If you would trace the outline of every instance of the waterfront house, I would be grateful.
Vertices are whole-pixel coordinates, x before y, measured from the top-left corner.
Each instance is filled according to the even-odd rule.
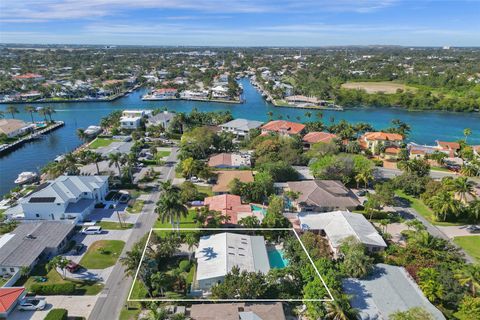
[[[221,195],[212,196],[204,198],[204,205],[206,206],[211,210],[221,212],[225,216],[229,217],[227,224],[238,224],[238,221],[245,217],[250,216],[256,216],[261,222],[263,219],[263,210],[253,210],[251,204],[242,204],[241,197],[237,195],[227,194],[223,194]]]
[[[332,180],[306,180],[302,181],[295,181],[287,182],[284,191],[291,191],[298,194],[298,199],[291,199],[291,205],[299,212],[305,211],[326,212],[336,210],[355,210],[360,204],[358,199],[352,191],[344,186],[340,181]]]
[[[146,126],[148,127],[153,125],[154,126],[161,126],[166,129],[168,129],[172,120],[173,120],[174,116],[174,114],[167,111],[163,111],[151,116],[148,118]]]
[[[276,133],[283,136],[287,136],[299,134],[302,134],[305,128],[304,124],[281,120],[275,120],[269,122],[261,127],[262,135],[265,135],[271,133]]]
[[[411,142],[407,145],[408,152],[409,150],[409,155],[411,159],[423,159],[437,151],[438,151],[437,147],[433,146],[423,145],[421,145]]]
[[[252,171],[246,170],[226,170],[224,171],[215,171],[216,176],[217,175],[215,184],[212,188],[213,194],[222,194],[230,192],[230,185],[233,180],[237,179],[242,182],[246,183],[255,181],[253,176]]]
[[[154,99],[165,100],[176,99],[177,89],[173,88],[163,88],[161,89],[157,89],[152,91],[152,96]]]
[[[444,316],[424,295],[421,290],[412,278],[403,267],[381,264],[376,264],[372,272],[366,278],[360,279],[349,278],[343,281],[342,285],[345,292],[349,297],[351,306],[359,311],[359,319],[365,320],[378,319],[390,319],[391,315],[398,312],[404,312],[416,307],[420,307],[429,313],[436,320],[445,320]]]
[[[56,179],[45,184],[37,191],[22,200],[20,203],[24,216],[24,220],[68,220],[74,222],[83,221],[91,212],[96,204],[104,201],[108,190],[108,176],[61,176]]]
[[[476,158],[480,157],[480,145],[474,145],[476,146],[472,146],[473,152],[475,157],[478,157]]]
[[[403,142],[403,136],[399,134],[395,133],[377,132],[367,132],[359,138],[359,143],[361,148],[365,150],[369,150],[373,154],[377,154],[381,152],[382,147],[389,148],[387,147],[395,148],[399,148]]]
[[[33,130],[32,124],[28,124],[25,122],[21,120],[15,119],[0,119],[0,133],[4,133],[5,134],[10,138],[25,134]]]
[[[338,257],[340,247],[344,240],[349,237],[353,237],[363,244],[369,252],[376,252],[381,251],[387,247],[386,243],[371,223],[366,219],[364,215],[347,211],[334,211],[323,213],[302,212],[298,214],[299,223],[302,230],[318,231],[319,233],[327,238],[329,245],[335,257]]]
[[[321,104],[324,101],[314,97],[309,97],[301,95],[293,95],[285,98],[286,101],[290,103],[303,103],[317,105]]]
[[[48,260],[61,252],[66,246],[70,238],[74,232],[75,225],[71,223],[64,223],[56,221],[43,221],[37,222],[22,223],[13,231],[2,236],[0,240],[0,275],[19,276],[18,272],[24,267],[31,269],[41,260]]]
[[[454,158],[457,154],[457,153],[460,149],[460,144],[457,142],[448,142],[444,141],[436,140],[438,150],[447,154],[449,158]]]
[[[214,285],[223,281],[225,277],[234,267],[238,267],[240,271],[268,273],[270,269],[264,236],[252,236],[226,232],[207,236],[201,237],[197,248],[195,252],[195,257],[197,260],[197,269],[195,282],[195,287],[203,291],[208,291]]]
[[[311,146],[316,143],[330,143],[335,139],[338,137],[334,134],[326,132],[308,132],[302,139],[303,144],[305,149],[310,149]]]
[[[251,158],[250,154],[244,153],[222,153],[215,155],[211,156],[208,161],[208,166],[215,168],[230,168],[228,169],[237,168],[251,168]]]
[[[192,304],[190,311],[190,319],[195,320],[265,320],[286,320],[285,315],[283,310],[283,306],[281,302],[264,302],[262,303],[225,303],[203,304]]]
[[[152,114],[152,110],[127,110],[123,111],[122,116],[120,119],[120,127],[123,129],[127,129],[134,130],[139,128],[141,124],[142,119],[148,117]]]
[[[24,287],[2,287],[0,290],[0,319],[7,319],[12,311],[14,310],[17,305],[26,295],[26,291]]]
[[[262,122],[258,121],[243,119],[235,119],[233,120],[228,122],[220,125],[218,126],[223,130],[221,131],[229,132],[233,133],[238,139],[248,138],[250,131],[250,130],[259,128],[262,124]]]

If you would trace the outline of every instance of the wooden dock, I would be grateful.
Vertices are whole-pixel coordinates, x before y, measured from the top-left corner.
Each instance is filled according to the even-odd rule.
[[[0,147],[0,156],[7,154],[13,151],[23,145],[24,143],[35,140],[35,139],[40,138],[43,134],[48,133],[57,129],[65,125],[66,124],[62,121],[54,121],[54,124],[51,125],[46,128],[34,132],[14,142]]]

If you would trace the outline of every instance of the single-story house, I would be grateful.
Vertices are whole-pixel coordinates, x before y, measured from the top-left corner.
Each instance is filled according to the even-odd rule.
[[[265,240],[263,236],[252,236],[241,234],[224,232],[224,233],[201,237],[195,255],[197,260],[196,287],[201,290],[207,291],[214,285],[221,282],[227,274],[231,271],[233,267],[238,267],[241,271],[256,272],[261,272],[266,275],[270,269],[268,256],[265,244]]]
[[[232,168],[251,167],[251,158],[250,154],[242,153],[222,153],[220,154],[214,155],[209,158],[208,165],[209,167],[220,168]]]
[[[323,143],[330,143],[335,139],[337,138],[337,135],[331,133],[325,132],[308,132],[302,139],[303,144],[305,149],[310,149],[311,145],[322,142]]]
[[[258,128],[262,125],[262,122],[258,121],[243,119],[235,119],[233,120],[228,122],[220,125],[218,126],[223,130],[221,131],[229,132],[233,133],[236,137],[241,139],[243,138],[247,138],[249,135],[250,130]]]
[[[262,210],[253,210],[251,204],[242,204],[241,197],[237,195],[226,194],[216,195],[217,196],[208,197],[204,199],[204,205],[208,206],[209,210],[217,211],[230,218],[228,222],[230,224],[237,224],[239,220],[245,217],[250,216],[256,216],[261,222],[263,218]]]
[[[154,125],[152,126],[157,126],[159,125],[166,129],[170,126],[170,124],[174,117],[174,114],[167,111],[164,111],[153,115],[148,118],[146,126],[148,127]]]
[[[227,170],[225,171],[214,171],[217,175],[216,182],[212,189],[215,194],[219,194],[228,193],[230,189],[230,183],[235,179],[237,179],[244,183],[253,182],[254,178],[252,172],[247,170]]]
[[[300,134],[304,131],[306,125],[298,123],[282,120],[275,120],[269,122],[261,127],[262,133],[264,135],[271,133],[277,133],[281,135],[287,136],[291,135]]]
[[[302,212],[297,215],[300,222],[300,227],[304,230],[320,231],[320,233],[325,235],[335,256],[338,256],[339,248],[345,238],[352,236],[359,240],[367,249],[372,252],[380,251],[387,247],[386,243],[371,223],[361,214],[353,213],[346,211],[336,211],[332,212],[320,213]]]
[[[105,200],[105,197],[108,192],[108,176],[61,176],[53,181],[49,182],[44,186],[24,199],[20,202],[24,215],[24,220],[69,220],[73,222],[83,221],[91,212],[96,204]]]
[[[287,186],[285,191],[292,191],[298,193],[298,198],[293,200],[292,203],[298,212],[305,211],[327,212],[337,210],[355,210],[360,204],[359,200],[352,191],[344,186],[340,181],[332,180],[305,180],[303,181],[295,181],[287,182]]]
[[[13,311],[20,300],[23,299],[26,294],[26,291],[24,287],[2,287],[0,290],[0,319],[7,319],[11,312]]]
[[[364,279],[347,279],[343,281],[343,289],[350,297],[351,306],[359,311],[360,319],[365,320],[379,319],[388,320],[391,315],[399,311],[406,311],[412,308],[417,307],[422,308],[431,314],[434,319],[439,320],[445,320],[445,316],[433,305],[429,301],[424,295],[420,289],[403,267],[394,266],[385,264],[377,264],[371,274]]]
[[[56,255],[67,245],[69,238],[73,235],[75,225],[71,223],[64,223],[56,221],[44,221],[36,222],[22,223],[13,231],[4,235],[0,239],[0,275],[13,275],[19,271],[22,267],[33,268],[40,259],[48,259]]]
[[[0,119],[0,133],[4,133],[5,134],[10,138],[16,137],[16,136],[24,134],[32,130],[31,124],[27,124],[27,123],[21,120],[15,119]]]
[[[190,318],[193,320],[286,320],[282,303],[278,302],[262,303],[225,303],[203,304],[192,304],[190,311]]]

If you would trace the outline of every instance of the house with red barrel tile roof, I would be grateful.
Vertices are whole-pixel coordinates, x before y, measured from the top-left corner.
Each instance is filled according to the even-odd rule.
[[[229,216],[228,224],[238,224],[238,221],[245,217],[250,216],[256,216],[260,222],[263,218],[263,215],[261,211],[257,210],[253,210],[251,204],[242,204],[241,198],[237,195],[227,194],[224,194],[215,196],[204,198],[204,205],[208,206],[209,210],[221,212],[225,216]]]
[[[455,157],[457,152],[460,150],[460,144],[457,142],[448,142],[444,141],[436,140],[437,146],[437,148],[441,151],[445,153],[451,158]]]
[[[18,75],[13,76],[13,79],[17,80],[26,81],[24,80],[31,81],[40,81],[45,79],[43,75],[32,73],[28,73],[24,74]]]
[[[395,147],[399,148],[404,139],[402,135],[396,133],[376,132],[367,132],[359,138],[359,143],[361,148],[365,150],[370,150],[374,155],[376,149],[381,146],[387,147]]]
[[[251,157],[249,154],[231,153],[222,153],[220,154],[214,155],[209,158],[208,165],[209,167],[220,168],[232,168],[251,167]]]
[[[338,137],[334,134],[326,132],[309,132],[302,138],[303,144],[306,149],[310,149],[311,145],[322,142],[323,143],[330,143],[334,139]]]
[[[300,134],[305,130],[305,125],[300,123],[291,122],[282,120],[275,120],[269,122],[261,127],[262,133],[263,135],[271,133],[277,133],[284,136],[291,135]]]
[[[9,314],[12,312],[20,300],[25,296],[26,292],[24,287],[2,287],[0,290],[0,318],[4,319],[8,319]]]

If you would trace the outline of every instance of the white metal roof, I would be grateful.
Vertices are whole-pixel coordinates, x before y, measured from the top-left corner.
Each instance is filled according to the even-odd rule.
[[[334,212],[321,213],[303,212],[298,215],[302,228],[303,229],[324,230],[329,239],[334,247],[338,247],[344,239],[350,236],[354,236],[361,242],[366,245],[370,245],[383,247],[387,246],[385,242],[375,229],[362,214],[353,213],[346,211],[332,211]]]
[[[241,271],[268,273],[270,266],[263,236],[251,236],[242,234],[230,233],[221,233],[213,235],[201,237],[198,248],[195,254],[198,266],[197,271],[197,280],[209,279],[224,276],[231,271],[234,266],[238,266]]]

